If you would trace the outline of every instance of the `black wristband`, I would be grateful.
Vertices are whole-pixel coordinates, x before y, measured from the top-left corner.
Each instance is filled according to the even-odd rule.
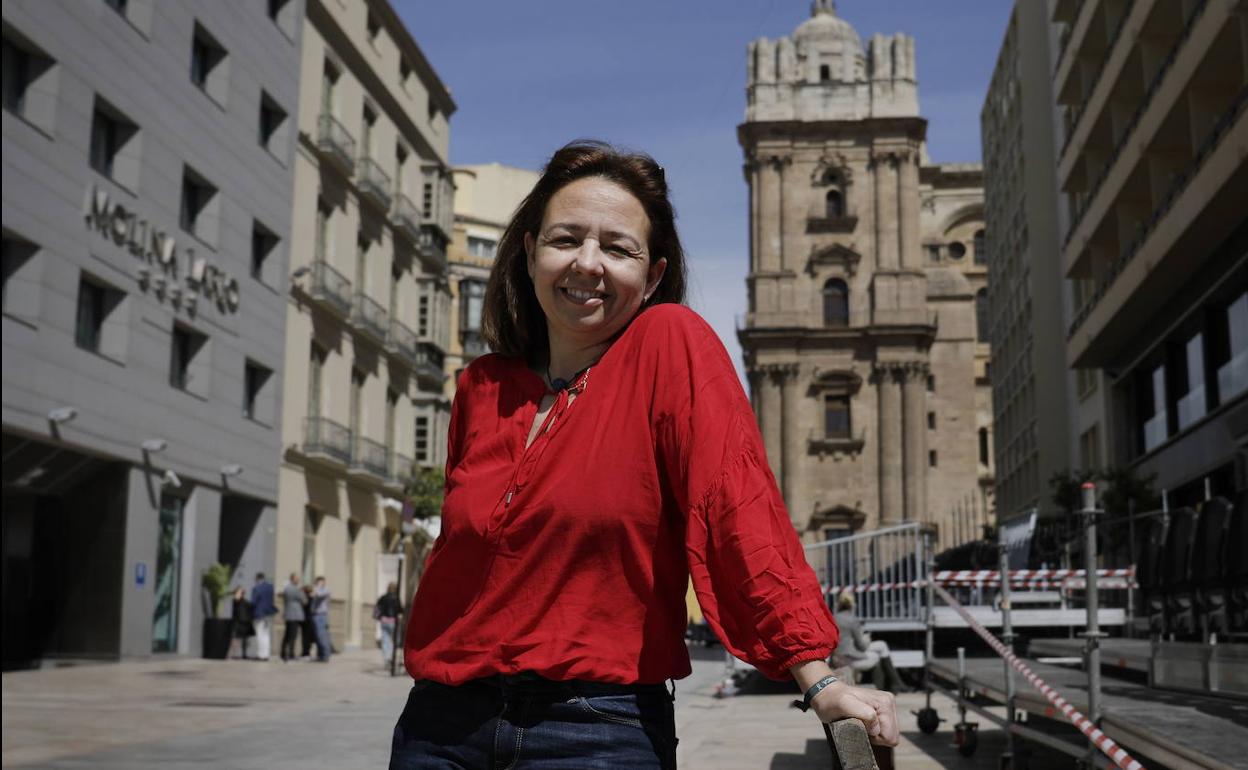
[[[798,708],[804,712],[808,711],[814,698],[827,687],[840,681],[836,676],[830,675],[824,677],[812,685],[805,693],[802,701],[794,700],[792,706]]]

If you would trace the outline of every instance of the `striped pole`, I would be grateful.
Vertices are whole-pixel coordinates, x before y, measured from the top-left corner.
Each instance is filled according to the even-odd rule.
[[[1000,655],[1051,703],[1102,752],[1122,770],[1144,770],[1144,766],[1130,756],[1128,752],[1101,731],[1095,724],[1076,709],[1050,686],[1035,674],[998,639],[977,622],[952,595],[937,583],[933,583],[933,588],[996,653]]]

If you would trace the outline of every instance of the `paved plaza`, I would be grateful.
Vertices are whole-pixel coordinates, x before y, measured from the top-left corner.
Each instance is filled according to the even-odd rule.
[[[337,656],[328,664],[203,660],[175,657],[147,662],[79,666],[3,674],[3,766],[7,768],[97,768],[103,770],[172,770],[180,768],[230,768],[264,770],[303,770],[386,767],[391,730],[406,696],[407,678],[387,676],[373,651],[356,651]],[[815,770],[829,767],[828,750],[815,719],[786,708],[790,695],[783,693],[748,695],[719,700],[711,696],[722,671],[722,652],[695,650],[694,675],[677,684],[677,718],[681,770]],[[998,730],[983,730],[980,750],[969,760],[956,754],[948,725],[931,737],[918,733],[908,712],[923,705],[921,695],[902,697],[904,740],[896,755],[897,768],[995,768],[1004,737]],[[946,702],[939,702],[942,717],[956,714]],[[1033,761],[1031,767],[1058,766]]]

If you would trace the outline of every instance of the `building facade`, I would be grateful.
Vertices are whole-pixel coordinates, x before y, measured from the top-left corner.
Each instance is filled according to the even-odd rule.
[[[1230,0],[1121,3],[1059,0],[1050,5],[1059,43],[1052,80],[1061,133],[1056,172],[1062,200],[1061,270],[1073,287],[1072,317],[1065,333],[1067,362],[1073,369],[1098,371],[1105,419],[1095,426],[1110,465],[1133,468],[1140,477],[1156,474],[1155,484],[1173,506],[1194,504],[1213,494],[1234,498],[1248,488],[1248,211],[1248,18],[1243,3]]]
[[[500,240],[515,210],[532,189],[540,175],[530,170],[493,163],[455,167],[454,232],[449,251],[449,281],[452,294],[450,347],[446,358],[447,396],[453,396],[459,372],[475,358],[489,351],[481,336],[481,316],[485,289]]]
[[[381,0],[348,4],[308,0],[302,32],[290,265],[286,303],[285,392],[275,566],[282,582],[293,572],[305,582],[323,574],[332,593],[330,628],[336,647],[372,643],[371,607],[389,580],[399,577],[392,555],[402,545],[402,492],[423,445],[426,464],[441,463],[449,411],[444,389],[443,363],[448,346],[449,293],[445,273],[453,188],[448,160],[449,118],[456,108],[447,90],[391,7]]]
[[[1015,2],[981,114],[990,296],[989,326],[993,355],[993,415],[998,513],[1003,519],[1034,509],[1052,508],[1048,481],[1055,474],[1071,468],[1070,433],[1074,418],[1071,405],[1078,401],[1094,400],[1095,380],[1083,373],[1075,384],[1066,363],[1064,336],[1055,331],[1066,327],[1068,291],[1058,260],[1058,213],[1053,114],[1051,49],[1055,44],[1044,3]],[[1080,458],[1086,467],[1099,467],[1099,457]]]
[[[301,2],[220,4],[145,1],[84,3],[15,1],[3,5],[3,384],[4,660],[6,669],[53,657],[115,659],[165,653],[199,654],[207,605],[199,588],[203,569],[218,561],[235,567],[234,582],[250,586],[255,571],[272,573],[281,432],[286,290],[298,90]]]
[[[747,117],[738,130],[750,193],[750,262],[747,316],[740,335],[754,405],[772,466],[797,529],[813,539],[903,522],[935,524],[944,543],[979,534],[974,526],[991,508],[991,452],[980,452],[980,431],[992,427],[985,367],[990,349],[976,323],[976,305],[986,306],[981,173],[978,165],[932,165],[925,161],[926,122],[919,113],[913,38],[875,35],[865,49],[853,27],[837,15],[831,0],[818,0],[792,37],[751,42],[748,58]]]

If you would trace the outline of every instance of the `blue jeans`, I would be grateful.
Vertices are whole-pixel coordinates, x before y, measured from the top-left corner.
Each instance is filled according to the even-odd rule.
[[[661,684],[635,692],[596,692],[593,683],[511,684],[494,679],[478,680],[453,687],[423,680],[415,683],[394,731],[389,770],[613,770],[620,768],[643,770],[671,770],[677,766],[673,698]]]
[[[385,620],[380,620],[381,640],[381,646],[383,666],[388,667],[391,663],[394,651],[394,635],[396,622],[392,620],[388,622]],[[399,664],[401,667],[402,663],[400,660]]]
[[[318,613],[314,615],[314,620],[318,653],[318,660],[325,661],[329,659],[331,646],[328,624],[328,615],[323,613]]]

